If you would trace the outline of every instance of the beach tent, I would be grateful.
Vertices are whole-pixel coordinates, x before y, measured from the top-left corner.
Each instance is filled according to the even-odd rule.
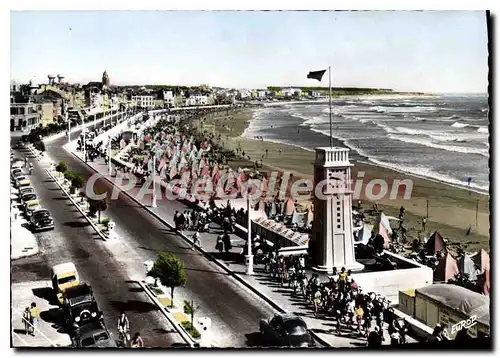
[[[276,203],[274,200],[271,205],[270,213],[270,217],[273,217],[277,215],[277,208]]]
[[[490,270],[489,268],[485,270],[483,275],[484,279],[483,288],[483,294],[489,296],[490,294]]]
[[[434,271],[434,281],[446,282],[451,279],[455,279],[456,275],[460,273],[456,260],[448,253],[441,258],[437,266]]]
[[[447,250],[446,244],[442,236],[436,231],[432,234],[432,235],[427,241],[424,246],[424,252],[428,255],[434,255],[439,251],[446,255],[448,251]]]
[[[295,209],[295,204],[293,198],[289,197],[285,204],[284,213],[285,216],[292,216]]]
[[[379,217],[378,217],[374,226],[374,230],[378,232],[379,231],[380,231],[379,227],[382,226],[384,227],[388,235],[391,235],[392,233],[392,229],[391,229],[389,220],[386,215],[382,212],[380,212]]]
[[[301,227],[304,225],[303,220],[303,215],[300,215],[294,207],[294,209],[292,215],[292,219],[291,221],[292,225],[295,224]]]
[[[354,242],[355,246],[357,244],[367,245],[372,235],[370,227],[366,224],[363,224],[363,225],[359,231],[358,234],[356,242],[355,240]]]
[[[490,257],[487,252],[483,249],[482,249],[474,255],[473,254],[472,259],[482,274],[485,270],[490,270]]]
[[[308,226],[312,224],[314,218],[314,214],[312,209],[310,206],[307,211],[306,218],[306,226]]]
[[[472,259],[470,255],[466,254],[465,254],[459,258],[457,263],[460,273],[467,275],[468,279],[471,281],[476,281],[480,272],[474,261]]]
[[[381,212],[373,228],[373,234],[377,235],[377,234],[381,236],[384,240],[384,248],[389,248],[391,243],[391,240],[389,236],[392,232],[387,218],[383,212]]]

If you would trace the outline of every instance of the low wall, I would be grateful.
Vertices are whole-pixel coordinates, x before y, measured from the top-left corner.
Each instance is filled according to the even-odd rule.
[[[354,273],[353,277],[358,284],[362,287],[364,292],[371,291],[379,293],[393,302],[399,302],[399,291],[404,290],[423,287],[433,283],[433,269],[401,256],[388,251],[384,251],[385,255],[389,256],[392,261],[395,261],[400,269],[386,271]]]

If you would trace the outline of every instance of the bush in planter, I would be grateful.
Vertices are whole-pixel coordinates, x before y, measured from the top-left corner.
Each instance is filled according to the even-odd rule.
[[[60,161],[56,167],[56,171],[60,173],[65,173],[68,169],[68,168],[65,162],[61,161],[61,163]]]
[[[101,221],[101,225],[102,224],[106,227],[107,227],[110,221],[110,220],[109,218],[105,218]]]
[[[165,286],[170,288],[171,292],[170,296],[173,305],[174,297],[174,291],[175,287],[181,286],[185,284],[187,280],[187,276],[184,269],[184,266],[181,260],[172,254],[168,252],[163,252],[159,254],[152,268],[148,273],[148,276],[155,278],[159,278],[161,283]]]
[[[81,188],[85,185],[85,181],[82,175],[78,174],[74,174],[72,180],[71,178],[71,182],[73,193],[77,190]]]
[[[106,195],[103,199],[99,200],[89,198],[89,212],[91,217],[94,217],[97,212],[98,215],[98,223],[102,222],[101,221],[101,212],[105,211],[107,208],[107,204]],[[93,192],[97,195],[106,194],[106,192],[101,190],[98,190]]]
[[[201,337],[201,335],[196,328],[194,328],[192,324],[188,321],[183,321],[181,324],[182,326],[191,336],[192,337],[196,339]]]

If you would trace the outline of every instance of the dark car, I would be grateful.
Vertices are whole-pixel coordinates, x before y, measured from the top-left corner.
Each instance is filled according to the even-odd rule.
[[[31,215],[30,222],[31,228],[33,232],[45,230],[53,230],[54,228],[54,223],[53,219],[48,210],[44,209],[40,209],[33,212],[32,217]]]
[[[73,341],[74,346],[80,348],[111,348],[116,347],[116,345],[105,325],[103,321],[94,321],[80,326],[76,331]]]
[[[62,300],[62,307],[64,314],[64,316],[68,326],[72,327],[76,324],[80,326],[93,321],[99,321],[102,317],[102,312],[100,312],[96,301],[93,295],[91,286],[85,283],[83,283],[77,286],[67,288],[63,293]]]
[[[264,340],[274,346],[287,347],[308,347],[312,346],[312,340],[307,328],[307,326],[303,319],[296,315],[287,313],[288,314],[276,314],[272,317],[266,320],[260,320],[260,331],[264,338]]]
[[[26,202],[34,200],[37,200],[37,195],[33,192],[29,192],[22,195],[21,194],[20,201],[23,206]]]

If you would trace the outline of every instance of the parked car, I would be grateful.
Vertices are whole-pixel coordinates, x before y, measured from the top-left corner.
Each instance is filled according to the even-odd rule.
[[[32,186],[27,186],[19,189],[19,200],[21,200],[21,197],[26,194],[37,194]]]
[[[14,168],[20,168],[24,167],[25,163],[26,162],[22,159],[18,158],[15,158],[11,159],[11,167]]]
[[[25,202],[23,208],[25,215],[29,218],[32,216],[33,212],[42,208],[39,201],[37,200],[33,200]]]
[[[13,147],[15,149],[21,149],[25,147],[25,144],[21,141],[17,141]]]
[[[31,184],[30,180],[24,175],[17,175],[14,181],[14,185],[17,189],[18,188],[26,186],[30,186]]]
[[[73,262],[68,262],[66,263],[60,264],[53,266],[52,271],[51,279],[53,288],[57,296],[59,302],[62,304],[63,300],[62,294],[66,289],[74,286],[78,286],[80,283],[79,275]]]
[[[11,169],[11,179],[14,180],[17,175],[23,175],[23,172],[21,168],[13,168],[15,169]]]
[[[308,347],[312,345],[312,339],[310,335],[306,324],[303,319],[295,314],[287,313],[283,314],[276,314],[268,319],[264,319],[260,321],[260,331],[266,341],[276,346],[295,347]]]
[[[44,209],[41,209],[34,211],[30,219],[30,223],[32,231],[35,232],[45,230],[53,230],[54,228],[54,221],[48,210]]]
[[[62,294],[62,307],[65,319],[69,327],[72,327],[76,324],[81,327],[89,322],[102,319],[102,313],[99,309],[91,288],[91,286],[85,283],[80,283],[79,285],[67,288]]]
[[[94,321],[82,326],[77,329],[77,333],[73,341],[75,347],[82,348],[111,348],[116,347],[116,343],[114,341],[111,337],[111,334],[106,327],[103,321],[99,320],[100,321]]]
[[[25,205],[27,203],[25,202],[36,200],[38,199],[36,194],[34,193],[28,192],[20,195],[20,199],[21,205]],[[21,189],[24,190],[25,188]]]

